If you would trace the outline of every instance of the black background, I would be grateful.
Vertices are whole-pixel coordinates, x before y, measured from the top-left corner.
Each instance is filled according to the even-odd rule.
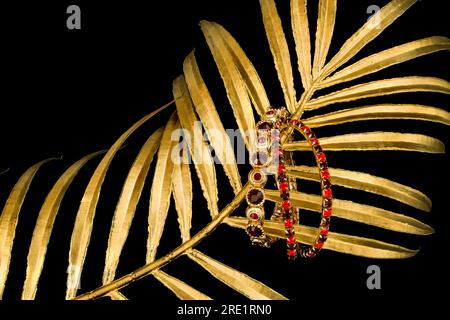
[[[2,68],[0,132],[1,142],[0,170],[11,168],[7,174],[0,176],[0,203],[4,203],[15,182],[28,167],[45,158],[63,156],[62,160],[49,163],[36,176],[20,215],[10,273],[4,297],[8,302],[19,299],[24,278],[27,252],[37,214],[46,194],[61,173],[72,163],[88,153],[108,148],[134,122],[171,99],[171,83],[182,71],[183,58],[195,47],[198,62],[213,96],[226,128],[236,128],[219,76],[197,23],[203,19],[218,22],[234,35],[258,70],[273,105],[283,105],[283,98],[265,36],[258,1],[194,1],[137,2],[85,1],[23,2],[1,6]],[[434,227],[437,234],[425,237],[406,235],[334,219],[331,225],[334,231],[375,238],[421,250],[414,258],[398,261],[372,260],[325,251],[315,260],[290,263],[285,258],[284,243],[267,250],[251,247],[244,232],[222,226],[197,247],[201,251],[263,282],[294,301],[287,305],[295,314],[309,303],[333,300],[341,302],[340,309],[348,310],[359,303],[376,305],[396,301],[399,309],[412,304],[411,299],[420,299],[414,308],[421,308],[430,303],[438,305],[440,294],[437,289],[449,286],[446,257],[448,242],[448,155],[434,155],[405,152],[330,152],[328,157],[331,166],[376,174],[410,185],[426,193],[433,201],[433,211],[428,214],[386,199],[340,188],[335,189],[335,197],[376,205],[418,218]],[[83,293],[100,285],[110,222],[126,174],[142,144],[154,129],[163,125],[171,111],[165,111],[145,125],[135,134],[113,162],[103,188],[81,284]],[[37,296],[42,301],[63,300],[67,262],[71,232],[82,193],[98,160],[83,169],[68,192],[57,218]],[[421,0],[374,41],[362,50],[353,61],[389,47],[432,35],[448,36],[448,15],[441,1]],[[412,121],[381,121],[358,123],[317,130],[318,137],[345,133],[383,130],[429,134],[448,144],[448,129],[444,125]],[[231,289],[223,285],[186,258],[182,257],[163,269],[217,300],[245,300]],[[146,230],[146,213],[151,179],[148,179],[117,274],[126,274],[145,263]],[[368,5],[383,6],[387,1],[362,1],[340,0],[338,6],[338,15],[329,57],[335,54],[344,41],[366,21]],[[448,53],[441,52],[393,67],[363,79],[364,81],[408,75],[434,76],[448,79]],[[177,302],[176,298],[157,281],[150,277],[124,288],[123,293],[154,308],[162,301]],[[447,108],[448,98],[440,94],[414,93],[348,103],[345,107],[391,102],[416,103]],[[159,257],[179,244],[179,238],[175,212],[171,210],[159,252]],[[289,1],[277,1],[290,46],[297,92],[302,93],[290,29]],[[196,178],[194,178],[195,191],[193,234],[208,222],[209,216]],[[382,290],[371,291],[366,288],[367,267],[373,264],[380,266],[382,273]],[[66,7],[77,3],[81,8],[82,30],[66,29]],[[221,169],[217,170],[220,189],[220,208],[233,198]],[[309,9],[311,35],[315,34],[316,7],[312,0]],[[315,215],[305,212],[304,223],[317,223]],[[241,177],[245,180],[250,166],[240,165]],[[305,183],[304,190],[314,192],[313,186]],[[169,315],[176,311],[173,305],[167,311]],[[326,111],[344,107],[340,104]],[[297,161],[309,161],[307,156]]]

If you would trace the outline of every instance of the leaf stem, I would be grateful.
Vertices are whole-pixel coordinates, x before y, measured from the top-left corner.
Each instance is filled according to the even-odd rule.
[[[327,76],[324,72],[325,66],[321,71],[317,78],[311,83],[310,87],[305,90],[302,95],[297,105],[297,109],[292,115],[292,119],[300,119],[303,114],[305,110],[306,105],[310,100],[316,91],[320,89],[320,85]],[[289,126],[285,134],[281,138],[281,143],[285,143],[292,134],[294,129]]]
[[[74,300],[87,300],[96,299],[106,295],[113,291],[118,290],[137,280],[147,276],[156,270],[168,264],[201,242],[206,237],[214,231],[241,203],[244,199],[250,185],[247,183],[230,203],[205,227],[189,240],[185,242],[168,254],[155,261],[144,266],[124,276],[113,281],[94,290],[76,297]]]
[[[304,91],[297,105],[297,107],[296,111],[292,114],[292,118],[295,119],[300,119],[304,111],[306,104],[311,98],[317,89],[315,85],[316,81],[312,83],[312,85],[305,91]],[[281,142],[284,143],[286,142],[293,132],[293,127],[288,127],[285,133],[281,138]]]

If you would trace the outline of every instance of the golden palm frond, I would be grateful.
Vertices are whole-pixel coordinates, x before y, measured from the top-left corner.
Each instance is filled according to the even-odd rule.
[[[201,75],[193,52],[184,60],[184,70],[185,78],[196,111],[199,116],[202,123],[209,138],[210,143],[214,150],[218,158],[223,165],[224,170],[228,177],[236,195],[242,186],[233,149],[227,135],[204,81]]]
[[[263,17],[264,26],[269,44],[271,50],[281,86],[282,87],[287,108],[291,113],[295,111],[296,101],[296,94],[294,86],[292,67],[287,43],[278,12],[274,1],[270,1],[260,0],[261,9]]]
[[[334,211],[334,216],[341,218],[374,226],[394,231],[422,235],[426,235],[434,233],[433,229],[427,225],[415,219],[396,213],[376,207],[357,203],[345,200],[335,199],[333,207]],[[322,200],[321,196],[292,191],[291,194],[291,201],[294,206],[299,208],[317,212],[321,212],[321,204]],[[281,199],[276,190],[266,190],[267,199],[274,202],[281,202]]]
[[[36,294],[39,278],[41,274],[47,249],[54,223],[60,207],[63,198],[68,188],[78,173],[88,161],[103,153],[103,151],[88,155],[75,163],[61,176],[47,196],[42,206],[38,217],[29,249],[27,261],[26,279],[25,280],[22,295],[22,299],[29,300],[34,299]]]
[[[399,246],[372,239],[365,238],[331,232],[324,247],[329,250],[368,258],[391,259],[405,259],[413,256],[419,251],[409,249]],[[317,233],[317,228],[305,226],[295,225],[297,242],[308,244],[312,243]],[[285,232],[283,224],[271,221],[265,221],[264,225],[265,231],[269,235],[280,238],[285,238]],[[234,217],[229,217],[225,222],[232,227],[245,229],[247,223],[244,218]]]
[[[103,284],[108,283],[114,279],[117,266],[120,258],[121,252],[129,232],[137,205],[143,189],[145,179],[151,163],[160,143],[163,130],[162,127],[154,132],[144,145],[138,155],[128,174],[119,200],[113,218],[109,238],[109,243],[106,254],[104,271],[103,276]]]
[[[399,78],[380,80],[358,85],[332,93],[328,95],[316,98],[307,102],[305,110],[313,110],[334,104],[387,95],[412,92],[433,92],[446,94],[450,94],[450,82],[441,79],[429,77],[403,77]]]
[[[425,55],[444,50],[450,50],[450,41],[448,38],[435,36],[410,42],[406,44],[391,48],[363,59],[357,62],[327,78],[320,84],[320,88],[323,88],[353,80],[382,70],[391,66],[405,62]]]
[[[70,248],[69,259],[68,278],[67,282],[66,299],[71,299],[75,297],[88,248],[91,236],[94,219],[102,185],[104,181],[107,171],[114,157],[128,137],[143,124],[150,119],[156,114],[171,104],[171,102],[148,115],[136,123],[121,136],[108,151],[99,164],[87,186],[76,217],[75,225],[73,230]]]
[[[384,105],[380,105],[364,106],[350,109],[346,109],[305,119],[304,123],[313,128],[342,124],[351,122],[371,120],[392,119],[427,121],[450,125],[450,113],[444,110],[437,108],[428,106],[400,104],[386,104]]]
[[[94,299],[107,296],[115,300],[128,300],[120,289],[150,274],[181,299],[212,299],[207,294],[162,270],[164,266],[184,255],[221,282],[249,299],[287,299],[284,295],[246,274],[193,248],[222,224],[245,230],[247,219],[230,216],[245,198],[250,185],[242,183],[232,145],[192,51],[183,62],[183,74],[174,80],[172,89],[174,101],[158,109],[137,122],[121,136],[104,155],[85,189],[77,215],[71,238],[66,299]],[[306,0],[291,0],[291,23],[303,93],[298,99],[289,47],[274,0],[260,0],[264,27],[287,108],[292,114],[314,128],[329,127],[360,121],[387,119],[426,121],[450,125],[450,113],[435,107],[416,104],[383,104],[344,108],[303,119],[304,113],[334,105],[375,97],[412,92],[429,92],[450,94],[450,82],[433,77],[407,76],[362,83],[323,95],[313,96],[321,89],[355,80],[416,58],[450,48],[450,39],[443,37],[431,37],[414,41],[378,52],[340,69],[414,4],[417,0],[392,0],[346,41],[333,57],[328,60],[338,8],[336,0],[319,0],[316,38],[311,40]],[[175,108],[167,124],[153,132],[142,147],[128,173],[112,219],[101,286],[95,290],[76,296],[93,229],[93,225],[102,186],[112,161],[127,139],[145,123],[172,104]],[[263,83],[251,61],[239,44],[225,28],[213,22],[202,21],[200,25],[223,82],[234,118],[249,151],[255,137],[245,134],[255,130],[255,111],[261,117],[271,105]],[[29,249],[26,275],[22,299],[34,299],[55,220],[63,197],[75,177],[86,163],[102,153],[98,152],[83,158],[71,166],[55,183],[40,210]],[[436,138],[416,133],[384,132],[359,132],[321,138],[321,144],[326,151],[379,151],[388,150],[443,154],[445,145]],[[431,200],[421,191],[386,178],[343,168],[330,168],[334,184],[388,198],[426,212],[431,211]],[[433,228],[407,215],[347,199],[335,199],[334,211],[337,218],[398,232],[419,235],[433,234]],[[116,272],[153,159],[156,154],[156,166],[149,197],[148,230],[146,264],[133,272],[116,278]],[[0,298],[5,288],[19,213],[34,175],[48,159],[34,165],[23,174],[13,188],[0,217]],[[413,256],[419,251],[373,239],[331,231],[324,249],[368,258],[401,259]],[[191,158],[212,221],[191,237],[193,189],[189,160]],[[171,194],[177,211],[181,245],[159,258],[156,257],[171,205]],[[219,160],[235,196],[223,209],[218,208],[220,190],[210,146]],[[321,196],[300,192],[290,192],[293,206],[313,212],[321,212]],[[298,165],[287,167],[287,174],[295,178],[320,182],[316,168]],[[296,225],[296,241],[310,245],[314,240],[318,229],[309,226]],[[288,131],[283,138],[285,151],[310,151],[310,146],[304,141],[288,141],[293,131]],[[281,239],[285,234],[283,225],[274,221],[264,221],[265,233]],[[269,201],[280,202],[279,194],[273,190],[265,190]],[[173,132],[185,132],[174,139]],[[202,137],[204,128],[209,144]],[[311,52],[312,40],[316,51]]]
[[[389,132],[368,132],[364,133],[350,134],[321,138],[321,144],[325,150],[336,151],[343,151],[354,150],[358,151],[381,150],[393,150],[410,151],[430,153],[444,153],[445,149],[444,145],[440,140],[427,136],[419,134],[413,134]],[[309,151],[310,148],[305,141],[297,142],[286,143],[283,148],[289,151]]]
[[[375,194],[393,199],[416,208],[427,212],[431,212],[431,201],[426,195],[419,191],[391,180],[375,176],[365,173],[340,169],[330,168],[329,167],[330,173],[333,177],[333,183],[336,185],[363,191]],[[286,168],[289,175],[299,179],[309,180],[313,181],[320,182],[319,176],[315,167],[301,166],[287,166]]]
[[[189,95],[187,85],[183,76],[181,76],[175,80],[173,86],[173,92],[176,100],[177,110],[182,128],[192,133],[191,137],[186,139],[187,144],[193,160],[195,168],[197,172],[203,192],[208,204],[208,207],[212,217],[216,216],[219,211],[217,206],[218,200],[218,192],[216,176],[214,163],[206,143],[202,139],[201,129],[195,126],[197,119],[192,102]],[[202,141],[202,143],[196,143],[195,140],[197,141]]]
[[[0,217],[0,258],[1,256],[0,265],[0,298],[2,297],[7,279],[11,257],[11,253],[20,211],[31,183],[34,177],[41,166],[49,161],[57,159],[47,159],[36,164],[31,167],[22,175],[13,188],[7,200]]]

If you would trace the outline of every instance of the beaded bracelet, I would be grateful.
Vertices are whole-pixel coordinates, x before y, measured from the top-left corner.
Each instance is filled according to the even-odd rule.
[[[309,127],[305,125],[300,121],[295,119],[291,119],[290,124],[303,135],[312,148],[315,157],[321,180],[322,198],[322,215],[318,233],[312,246],[302,246],[299,250],[300,256],[305,257],[315,257],[322,248],[327,239],[330,223],[330,217],[332,213],[332,185],[330,179],[330,175],[325,154],[316,136]]]
[[[272,169],[277,167],[279,159],[279,155],[271,151],[279,143],[279,136],[280,118],[284,123],[288,114],[282,109],[270,109],[263,118],[257,125],[256,151],[252,156],[250,160],[253,169],[249,174],[249,180],[251,187],[246,196],[246,199],[249,206],[245,212],[249,220],[246,230],[253,245],[259,245],[264,247],[268,247],[278,239],[265,235],[263,227],[265,213],[263,206],[265,196],[263,187],[267,181],[267,174],[276,174],[276,170]],[[277,221],[282,220],[284,212],[279,204],[276,204],[270,220]]]
[[[282,126],[286,127],[288,112],[283,108],[277,110],[271,109],[267,112],[262,121],[257,124],[258,133],[256,141],[256,151],[251,158],[251,162],[253,169],[249,174],[249,180],[251,187],[246,196],[246,199],[249,206],[246,211],[246,216],[249,218],[246,230],[253,245],[259,245],[264,247],[268,247],[278,239],[267,236],[264,232],[263,226],[265,214],[263,204],[265,199],[264,186],[267,181],[267,174],[276,174],[277,186],[281,182],[286,184],[286,177],[282,181],[278,179],[278,164],[285,162],[282,151],[279,145],[279,131]],[[277,203],[271,216],[271,221],[285,221],[285,211],[280,204]],[[292,209],[293,215],[298,214],[298,210]],[[295,185],[295,179],[290,179],[293,185]]]
[[[263,206],[265,199],[264,186],[267,181],[268,168],[271,161],[270,149],[271,145],[271,131],[273,127],[273,123],[266,121],[262,121],[257,124],[258,132],[256,147],[256,151],[250,159],[253,169],[249,174],[249,180],[251,187],[247,193],[246,199],[249,206],[246,211],[246,215],[249,220],[246,231],[250,238],[252,244],[269,248],[274,239],[267,236],[264,232],[263,226],[265,215]]]
[[[284,108],[276,110],[272,109],[268,110],[262,121],[257,124],[258,132],[256,147],[257,151],[251,156],[251,163],[254,169],[248,174],[251,187],[246,196],[248,206],[246,213],[249,220],[246,230],[250,237],[252,244],[269,247],[276,239],[265,235],[263,226],[265,213],[263,205],[265,200],[264,187],[267,181],[267,173],[275,172],[276,182],[282,202],[276,205],[270,220],[284,222],[287,240],[287,257],[292,260],[296,258],[298,251],[302,257],[314,257],[321,249],[327,238],[332,208],[332,193],[329,173],[325,155],[314,133],[306,126],[298,120],[289,120],[289,112]],[[301,132],[313,149],[322,181],[322,217],[318,235],[312,246],[303,246],[299,248],[295,239],[295,231],[294,226],[298,221],[298,210],[292,206],[289,197],[289,191],[297,189],[296,180],[287,176],[285,164],[293,165],[292,153],[283,150],[280,141],[280,132],[289,125],[293,125],[295,129]],[[275,165],[276,169],[272,170]]]

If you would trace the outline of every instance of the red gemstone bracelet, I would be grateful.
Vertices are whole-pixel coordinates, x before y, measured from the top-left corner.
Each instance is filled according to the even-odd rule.
[[[326,156],[316,136],[308,126],[304,125],[301,121],[294,119],[290,120],[290,124],[303,135],[312,148],[315,157],[321,180],[322,194],[322,216],[318,233],[314,242],[311,246],[301,246],[299,252],[302,257],[312,257],[316,256],[323,246],[327,239],[330,223],[330,217],[332,213],[332,186]]]
[[[263,119],[257,125],[256,152],[252,155],[250,159],[253,169],[249,174],[249,180],[251,187],[246,196],[246,199],[249,206],[245,212],[249,220],[246,231],[250,238],[252,244],[268,247],[277,239],[265,235],[263,226],[265,213],[263,205],[265,198],[264,190],[263,188],[267,180],[267,174],[276,174],[272,168],[277,168],[281,154],[283,154],[280,148],[275,147],[279,145],[279,136],[280,118],[285,126],[288,113],[283,109],[270,109],[265,115]],[[283,218],[283,212],[280,205],[276,204],[270,220],[278,221]]]
[[[267,112],[262,121],[257,124],[258,133],[256,141],[256,151],[251,157],[252,170],[249,175],[249,179],[251,187],[247,194],[246,199],[249,206],[246,211],[249,221],[246,230],[250,237],[252,244],[269,247],[276,239],[265,235],[263,226],[265,213],[263,205],[265,200],[264,187],[267,181],[267,173],[275,173],[276,183],[280,193],[281,203],[276,204],[270,220],[284,222],[287,241],[287,257],[292,260],[296,258],[298,253],[303,257],[314,257],[322,248],[327,238],[332,208],[332,193],[329,173],[325,155],[317,138],[310,128],[297,120],[289,120],[289,114],[285,107],[277,110],[271,109]],[[312,148],[316,159],[322,184],[322,217],[318,235],[312,245],[298,247],[295,237],[295,225],[298,221],[298,210],[292,206],[289,197],[289,192],[296,189],[296,181],[286,174],[286,164],[291,165],[295,164],[289,151],[283,151],[280,141],[280,131],[284,130],[288,125],[292,125],[296,129],[300,131]]]

